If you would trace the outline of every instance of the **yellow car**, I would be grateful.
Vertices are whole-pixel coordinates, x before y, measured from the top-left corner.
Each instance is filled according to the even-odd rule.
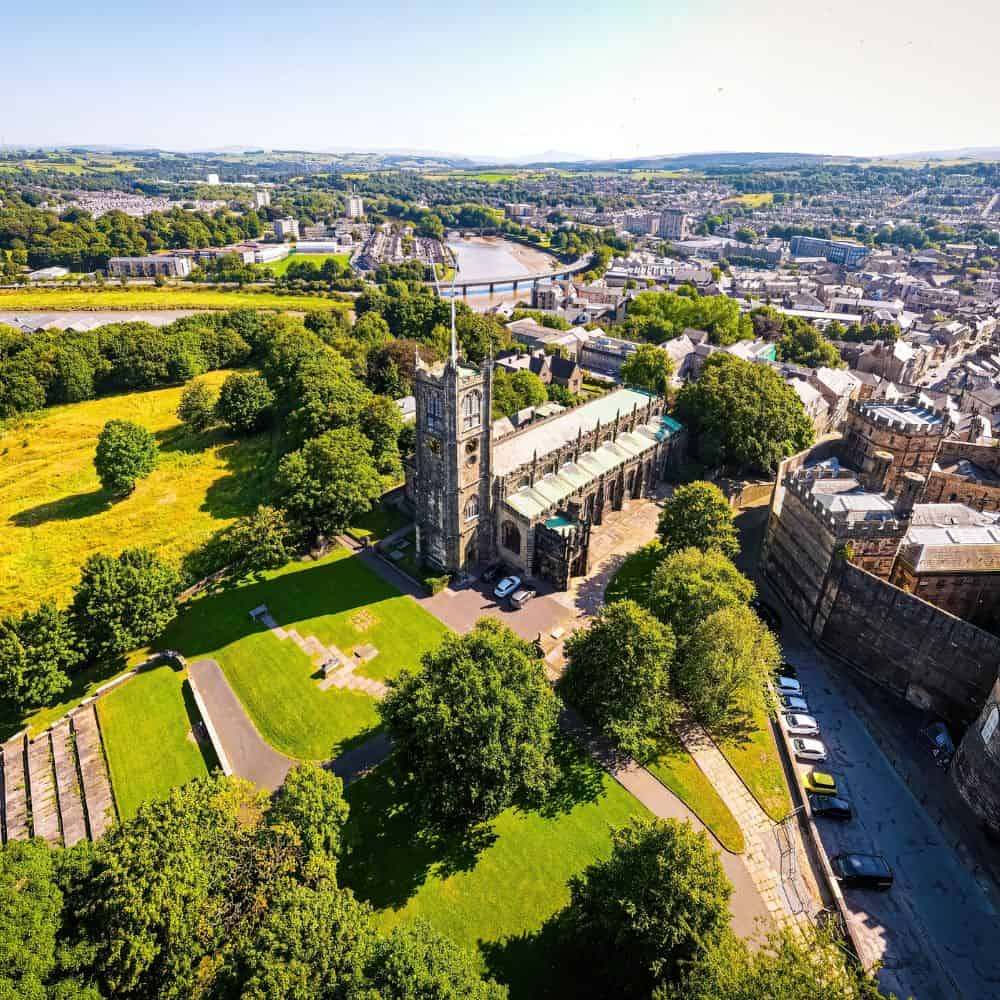
[[[838,790],[836,780],[832,775],[824,772],[812,771],[806,778],[804,783],[807,791],[813,794],[828,795],[834,796],[838,794]]]

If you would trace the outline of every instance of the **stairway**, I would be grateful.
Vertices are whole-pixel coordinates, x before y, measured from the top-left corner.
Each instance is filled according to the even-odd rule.
[[[61,838],[59,815],[59,806],[55,788],[55,779],[49,735],[45,733],[27,744],[28,779],[33,832],[36,837],[41,837],[53,844],[60,844]]]
[[[25,737],[21,736],[7,742],[0,747],[3,767],[3,818],[2,829],[4,842],[10,839],[25,839],[29,838],[27,794],[25,770]]]
[[[77,768],[77,759],[75,743],[68,721],[63,721],[54,727],[50,733],[64,845],[69,848],[87,837],[86,819]]]
[[[95,708],[92,704],[73,713],[70,718],[75,737],[89,830],[92,840],[99,839],[116,817],[110,783],[106,766]]]

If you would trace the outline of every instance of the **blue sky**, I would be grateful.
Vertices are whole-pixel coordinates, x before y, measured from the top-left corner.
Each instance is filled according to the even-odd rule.
[[[51,0],[43,6],[19,4],[0,18],[4,57],[0,64],[0,142],[23,144],[104,143],[199,149],[236,145],[281,148],[408,148],[504,157],[554,150],[606,157],[730,149],[872,154],[1000,143],[1000,5],[993,0],[964,0],[946,7],[923,0],[847,0],[834,4],[768,0],[703,4],[630,0],[604,4],[375,2],[318,4],[295,0],[111,1],[90,6],[75,0]]]

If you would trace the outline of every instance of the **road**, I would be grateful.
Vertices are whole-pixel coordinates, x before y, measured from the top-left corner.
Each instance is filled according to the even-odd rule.
[[[912,996],[919,1000],[1000,998],[1000,921],[986,894],[940,830],[890,764],[866,728],[844,701],[851,681],[846,668],[827,659],[807,641],[786,610],[782,641],[785,657],[797,667],[812,713],[816,717],[831,759],[819,768],[833,773],[851,801],[856,817],[846,824],[819,819],[818,826],[828,856],[849,849],[883,854],[895,871],[895,884],[888,893],[846,889],[845,896],[853,925],[863,946],[865,962],[882,962],[881,985],[901,998]],[[799,765],[804,774],[812,767]]]

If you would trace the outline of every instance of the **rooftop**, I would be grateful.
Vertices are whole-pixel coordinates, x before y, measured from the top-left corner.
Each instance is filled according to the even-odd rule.
[[[940,425],[943,421],[943,417],[921,406],[906,404],[892,404],[873,402],[861,404],[864,412],[876,419],[895,421],[914,428],[922,426],[926,427]]]

